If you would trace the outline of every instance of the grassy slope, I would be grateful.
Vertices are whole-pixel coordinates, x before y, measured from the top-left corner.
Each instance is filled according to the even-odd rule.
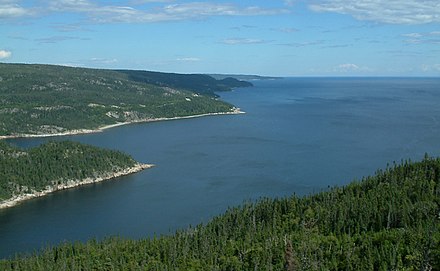
[[[379,172],[374,176],[341,188],[334,188],[329,191],[301,198],[295,196],[281,199],[263,199],[256,203],[249,203],[237,208],[233,208],[204,225],[178,232],[174,235],[155,239],[134,241],[117,238],[110,238],[102,242],[90,241],[86,243],[66,244],[42,251],[40,255],[0,261],[0,269],[5,270],[344,270],[432,270],[440,270],[440,159],[427,159],[418,163],[407,163]]]
[[[229,112],[233,107],[232,105],[215,99],[208,90],[208,95],[200,95],[188,90],[193,85],[198,88],[215,89],[222,86],[227,89],[235,86],[236,80],[226,87],[223,83],[205,75],[183,75],[129,71],[118,71],[78,68],[48,65],[6,64],[0,64],[0,135],[57,133],[75,129],[94,129],[119,122],[126,122],[165,117],[176,117],[218,112]],[[148,83],[142,81],[146,74],[150,74]]]

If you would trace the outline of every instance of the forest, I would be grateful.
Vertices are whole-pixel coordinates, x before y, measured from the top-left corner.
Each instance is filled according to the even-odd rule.
[[[125,122],[145,121],[158,118],[166,118],[223,112],[230,112],[235,109],[231,104],[218,100],[213,91],[223,91],[242,86],[251,86],[249,83],[230,78],[217,80],[207,75],[189,75],[136,71],[121,71],[70,67],[50,65],[10,64],[0,63],[0,136],[19,136],[25,134],[49,134],[64,133],[72,130],[89,129],[95,129],[108,125]]]
[[[253,85],[251,83],[233,78],[232,75],[224,77],[215,77],[211,75],[197,74],[185,74],[167,73],[147,71],[119,70],[117,71],[127,75],[131,80],[160,86],[165,86],[184,89],[195,92],[199,94],[205,94],[211,96],[216,96],[215,92],[228,91],[233,88],[244,87],[249,87]]]
[[[290,270],[440,270],[440,159],[426,156],[423,161],[417,162],[406,161],[399,164],[389,165],[385,170],[378,170],[374,176],[366,177],[342,187],[330,187],[321,193],[300,197],[293,195],[287,198],[263,198],[255,202],[247,202],[238,207],[231,208],[222,215],[213,218],[210,222],[179,231],[172,235],[140,240],[131,240],[118,237],[110,237],[104,240],[91,240],[85,243],[66,243],[44,249],[32,255],[21,255],[0,261],[0,270]]]
[[[119,151],[109,150],[103,149],[89,145],[68,141],[54,141],[29,149],[21,149],[0,140],[0,203],[14,196],[35,191],[41,191],[47,187],[62,184],[72,180],[81,180],[87,178],[95,178],[105,174],[116,172],[135,166],[138,163],[129,156]]]

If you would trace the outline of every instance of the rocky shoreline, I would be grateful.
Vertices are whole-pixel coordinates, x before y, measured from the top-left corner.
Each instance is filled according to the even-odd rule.
[[[106,173],[98,177],[94,178],[91,177],[80,180],[69,180],[61,184],[53,186],[47,186],[44,190],[40,191],[32,191],[32,193],[21,194],[0,202],[0,209],[8,208],[16,205],[24,201],[35,198],[41,197],[54,192],[81,186],[84,185],[96,183],[115,178],[123,176],[128,175],[153,167],[155,165],[138,163],[134,166],[116,172],[112,172]]]
[[[19,134],[3,136],[0,136],[0,141],[1,139],[24,138],[45,137],[66,136],[71,135],[86,134],[102,132],[107,129],[130,124],[139,123],[174,120],[195,118],[209,116],[224,115],[239,114],[243,114],[246,112],[241,111],[240,108],[232,108],[234,109],[228,112],[209,113],[194,115],[178,117],[165,118],[160,118],[142,119],[133,121],[125,122],[121,122],[109,125],[104,126],[97,129],[83,129],[71,130],[63,132],[50,134]]]

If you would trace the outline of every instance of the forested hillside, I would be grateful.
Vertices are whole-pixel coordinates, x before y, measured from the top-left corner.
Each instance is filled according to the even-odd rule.
[[[50,142],[34,148],[27,150],[17,148],[0,140],[0,204],[14,196],[19,196],[28,193],[32,193],[46,190],[50,187],[65,186],[89,178],[95,179],[104,176],[108,176],[114,173],[130,168],[134,167],[139,164],[129,156],[118,151],[107,150],[92,146],[69,141],[57,142]]]
[[[28,134],[53,134],[82,129],[96,129],[103,126],[124,122],[144,121],[159,118],[168,118],[213,113],[234,111],[232,105],[216,99],[211,91],[226,90],[246,83],[236,80],[220,81],[206,75],[178,75],[174,74],[90,69],[48,65],[4,64],[0,63],[0,136]],[[210,95],[201,95],[206,92]]]
[[[210,75],[194,74],[186,74],[166,73],[146,71],[120,70],[118,71],[125,74],[132,80],[160,86],[166,86],[170,87],[181,88],[195,92],[199,94],[206,94],[211,96],[215,96],[215,92],[226,91],[239,87],[249,87],[253,85],[248,82],[239,80],[230,76],[217,79]]]
[[[86,243],[65,244],[44,250],[38,255],[0,261],[0,269],[5,270],[440,270],[440,159],[425,158],[422,162],[414,163],[408,162],[393,166],[361,181],[310,196],[278,199],[265,199],[228,210],[225,214],[217,217],[207,224],[181,231],[172,236],[136,241],[114,238],[98,242],[93,240]]]

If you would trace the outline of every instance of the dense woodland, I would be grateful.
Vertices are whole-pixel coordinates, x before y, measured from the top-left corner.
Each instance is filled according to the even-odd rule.
[[[177,117],[209,113],[229,112],[233,109],[232,105],[216,99],[213,91],[226,90],[236,87],[250,85],[248,83],[232,79],[217,80],[207,75],[188,75],[135,71],[120,71],[79,68],[49,65],[8,64],[0,63],[0,136],[26,134],[51,134],[80,129],[95,129],[103,126],[120,122],[131,122],[166,117]]]
[[[94,178],[106,173],[116,172],[133,166],[137,164],[131,157],[118,151],[107,150],[92,146],[69,141],[55,142],[51,142],[26,150],[17,148],[0,140],[0,201],[11,198],[12,196],[24,193],[29,193],[33,190],[38,191],[42,191],[47,186],[51,186],[64,183],[69,180],[79,180],[90,177]]]
[[[119,238],[110,238],[103,241],[90,241],[86,243],[66,243],[52,248],[48,248],[36,255],[0,261],[0,270],[440,270],[440,160],[426,157],[422,162],[408,162],[391,166],[375,175],[342,187],[336,187],[314,195],[276,199],[262,199],[255,203],[246,203],[239,207],[229,209],[226,213],[213,219],[208,223],[177,232],[173,235],[136,241]]]

